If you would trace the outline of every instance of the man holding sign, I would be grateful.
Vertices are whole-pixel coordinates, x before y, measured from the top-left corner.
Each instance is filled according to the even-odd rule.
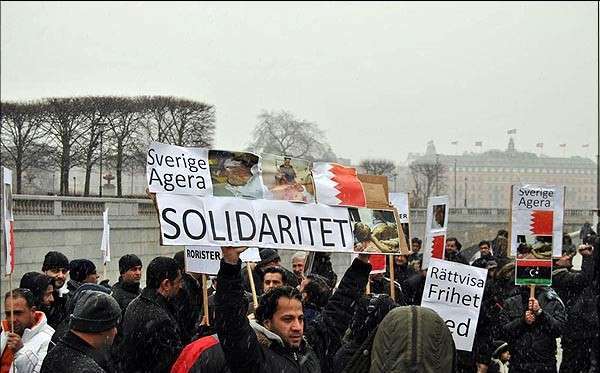
[[[368,256],[359,256],[352,264],[344,276],[338,289],[328,302],[319,321],[307,325],[305,330],[303,311],[300,292],[288,285],[274,289],[264,295],[255,313],[258,323],[251,324],[245,316],[244,308],[246,303],[243,295],[240,254],[245,248],[222,247],[223,257],[218,276],[219,291],[216,296],[216,329],[224,351],[226,360],[232,373],[253,372],[332,372],[331,360],[341,343],[341,339],[352,317],[352,306],[360,297],[364,291],[371,267],[368,263]],[[269,341],[268,347],[258,341],[256,331]]]

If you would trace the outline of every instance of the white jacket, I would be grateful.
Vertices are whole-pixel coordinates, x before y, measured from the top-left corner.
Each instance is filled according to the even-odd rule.
[[[47,353],[48,347],[51,342],[51,338],[54,333],[54,329],[47,324],[47,319],[44,313],[36,310],[35,317],[37,321],[31,329],[26,328],[23,334],[22,339],[23,347],[15,354],[13,366],[10,371],[12,373],[36,373],[40,372],[42,363]],[[7,342],[9,326],[5,319],[3,322],[3,330],[0,336],[0,355],[4,352]]]

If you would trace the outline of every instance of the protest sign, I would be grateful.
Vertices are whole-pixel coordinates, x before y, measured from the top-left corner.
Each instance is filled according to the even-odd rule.
[[[371,255],[369,258],[369,263],[371,264],[372,268],[370,274],[385,273],[386,271],[387,260],[386,259],[386,255]]]
[[[409,250],[403,236],[399,233],[397,215],[395,210],[377,210],[365,208],[348,208],[353,226],[354,242],[354,251],[368,253],[402,254],[409,255]]]
[[[255,200],[227,197],[205,197],[160,193],[155,196],[159,214],[162,244],[167,245],[249,246],[268,247],[279,249],[352,252],[353,237],[347,209],[317,204],[301,204],[284,201]]]
[[[212,191],[212,186],[208,162],[208,150],[203,148],[188,148],[154,142],[151,143],[147,152],[147,166],[146,164],[148,188],[151,193],[156,193],[169,192],[179,194],[206,195],[211,195]]]
[[[381,175],[372,175],[358,174],[357,176],[363,187],[365,193],[366,203],[366,207],[374,209],[384,209],[389,208],[388,189],[388,181],[387,176]]]
[[[10,275],[14,272],[15,258],[14,222],[12,191],[12,170],[2,167],[3,181],[3,194],[2,217],[4,237],[5,271],[5,275]]]
[[[409,217],[410,209],[409,211],[408,193],[389,193],[390,204],[395,207],[398,212],[399,221],[401,226],[402,231],[404,235],[407,245],[411,242],[410,233],[410,221]]]
[[[449,201],[448,196],[438,196],[436,197],[430,197],[428,201],[425,237],[425,241],[423,251],[423,261],[422,268],[427,269],[430,258],[444,259],[445,244],[448,221],[448,215],[449,211],[448,206]]]
[[[561,256],[562,250],[564,200],[564,187],[533,184],[518,184],[512,186],[511,217],[511,255],[521,259],[548,259]]]
[[[185,264],[186,272],[197,273],[201,273],[211,275],[215,275],[218,273],[220,266],[221,254],[221,248],[217,246],[185,246],[184,250],[185,256]]]
[[[422,299],[421,306],[430,308],[437,312],[445,322],[452,334],[457,349],[468,351],[472,350],[487,275],[487,269],[479,268],[448,261],[431,258],[429,264]]]
[[[310,164],[309,160],[266,154],[262,154],[260,164],[262,179],[265,189],[263,198],[267,199],[292,201],[310,203],[315,202],[314,188]]]
[[[529,285],[552,286],[552,259],[516,259],[515,282],[516,285]]]
[[[249,248],[240,254],[240,260],[243,262],[254,262],[256,263],[261,261],[261,259],[258,247],[249,247]]]
[[[314,182],[317,202],[329,205],[364,207],[366,206],[366,198],[362,183],[358,179],[356,169],[350,167],[346,167],[335,163],[314,162],[312,171]]]
[[[260,172],[260,157],[252,153],[244,152],[236,152],[217,150],[210,150],[208,156],[213,189],[213,196],[223,196],[240,197],[256,199],[263,198],[263,194],[266,189],[261,181]]]

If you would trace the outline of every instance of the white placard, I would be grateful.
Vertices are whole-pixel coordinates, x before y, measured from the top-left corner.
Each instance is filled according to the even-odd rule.
[[[12,191],[12,170],[2,167],[3,179],[3,185],[2,192],[3,190],[2,207],[2,221],[4,225],[3,229],[4,235],[4,249],[5,271],[5,275],[13,274],[15,263],[15,251],[14,226],[13,204]]]
[[[425,238],[423,248],[423,256],[422,269],[428,268],[430,258],[436,258],[441,259],[444,257],[445,245],[445,241],[447,230],[449,210],[449,200],[448,196],[437,196],[428,198]]]
[[[535,184],[518,184],[512,186],[512,205],[511,228],[511,255],[516,256],[518,247],[520,243],[526,243],[535,245],[536,237],[552,236],[552,257],[560,257],[562,253],[563,222],[564,204],[564,186],[555,186]]]
[[[189,148],[153,142],[148,149],[147,154],[147,182],[150,193],[161,193],[166,192],[178,194],[205,195],[212,195],[212,183],[209,166],[208,157],[209,150],[204,148]]]
[[[473,344],[487,276],[487,270],[458,263],[432,258],[430,261],[422,298],[421,306],[430,308],[437,312],[445,322],[452,334],[457,350],[472,351]]]
[[[250,200],[231,197],[204,197],[163,193],[157,193],[156,200],[159,212],[162,245],[253,246],[292,250],[308,250],[334,252],[352,252],[354,239],[347,207],[332,207],[320,204],[300,204],[286,201]]]
[[[258,247],[249,247],[249,248],[240,254],[240,259],[244,262],[253,262],[257,263],[261,261],[261,259]]]
[[[409,223],[409,210],[408,193],[389,193],[389,199],[391,204],[398,210],[399,220],[401,224]]]
[[[186,272],[201,273],[211,275],[215,275],[219,272],[221,256],[222,256],[221,248],[216,246],[185,246],[184,250],[185,256],[185,264]]]
[[[101,243],[101,250],[103,261],[103,265],[106,265],[110,260],[111,253],[110,252],[110,228],[108,218],[108,208],[103,213],[103,231]]]

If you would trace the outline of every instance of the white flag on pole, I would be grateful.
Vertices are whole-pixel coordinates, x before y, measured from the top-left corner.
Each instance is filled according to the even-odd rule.
[[[103,232],[102,236],[101,249],[104,266],[110,261],[110,227],[108,221],[108,209],[106,209],[103,214]]]

